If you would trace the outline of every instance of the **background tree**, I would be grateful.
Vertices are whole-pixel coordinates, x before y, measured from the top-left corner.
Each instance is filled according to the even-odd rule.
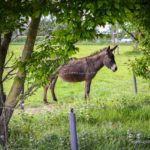
[[[51,34],[52,30],[55,30],[53,29],[57,27],[56,20],[57,19],[53,16],[49,14],[48,16],[43,16],[41,19],[38,31],[38,36],[47,36]]]

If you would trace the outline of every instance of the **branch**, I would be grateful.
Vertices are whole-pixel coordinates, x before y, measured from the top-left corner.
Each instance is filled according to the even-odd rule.
[[[14,67],[15,66],[6,66],[5,69],[10,69]]]
[[[12,39],[13,42],[16,38],[17,40],[17,37],[21,36],[21,35],[20,31],[18,35],[17,29],[16,31],[17,33],[15,35]]]
[[[135,37],[134,34],[133,34],[126,29],[126,28],[122,26],[122,27],[124,30],[125,31],[136,41],[139,42],[138,38]]]
[[[15,75],[15,73],[11,73],[16,69],[14,68],[12,69],[8,72],[7,73],[0,83],[0,84],[4,82],[4,81],[8,79],[9,76],[11,76]]]
[[[17,34],[16,36],[12,38],[12,42],[13,41],[20,35]]]
[[[11,55],[4,65],[5,68],[7,65],[11,60],[14,55],[14,53],[11,53]]]
[[[23,99],[25,99],[33,94],[39,87],[36,85],[31,85],[27,90],[27,92],[26,90],[23,96]]]
[[[36,92],[39,87],[37,86],[39,85],[31,85],[27,90],[25,93],[21,93],[24,94],[18,98],[21,99],[23,99],[23,101],[33,94],[35,92]],[[19,105],[17,105],[17,108],[21,106]]]

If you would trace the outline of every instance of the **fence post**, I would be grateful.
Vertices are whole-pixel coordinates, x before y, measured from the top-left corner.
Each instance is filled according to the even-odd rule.
[[[137,94],[137,84],[136,77],[134,71],[133,72],[133,79],[134,89],[134,93]]]
[[[23,84],[20,95],[21,95],[20,98],[20,109],[23,110],[24,110],[24,84]]]
[[[69,119],[70,123],[70,131],[71,139],[70,137],[71,141],[71,150],[78,150],[78,141],[77,137],[76,124],[76,118],[73,108],[71,108],[70,113]]]

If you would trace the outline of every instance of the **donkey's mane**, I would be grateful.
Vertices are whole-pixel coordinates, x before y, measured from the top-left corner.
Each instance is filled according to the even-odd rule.
[[[94,56],[106,50],[108,48],[104,48],[102,49],[101,49],[90,54],[88,57]]]
[[[87,56],[80,58],[73,57],[69,58],[69,62],[70,61],[81,59],[87,58],[97,55],[102,52],[106,50],[108,48],[105,48],[101,49],[92,53],[88,56]]]

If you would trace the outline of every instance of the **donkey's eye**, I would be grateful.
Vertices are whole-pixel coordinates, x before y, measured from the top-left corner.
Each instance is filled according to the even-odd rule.
[[[114,56],[112,55],[113,56],[109,57],[110,60],[114,60]]]

